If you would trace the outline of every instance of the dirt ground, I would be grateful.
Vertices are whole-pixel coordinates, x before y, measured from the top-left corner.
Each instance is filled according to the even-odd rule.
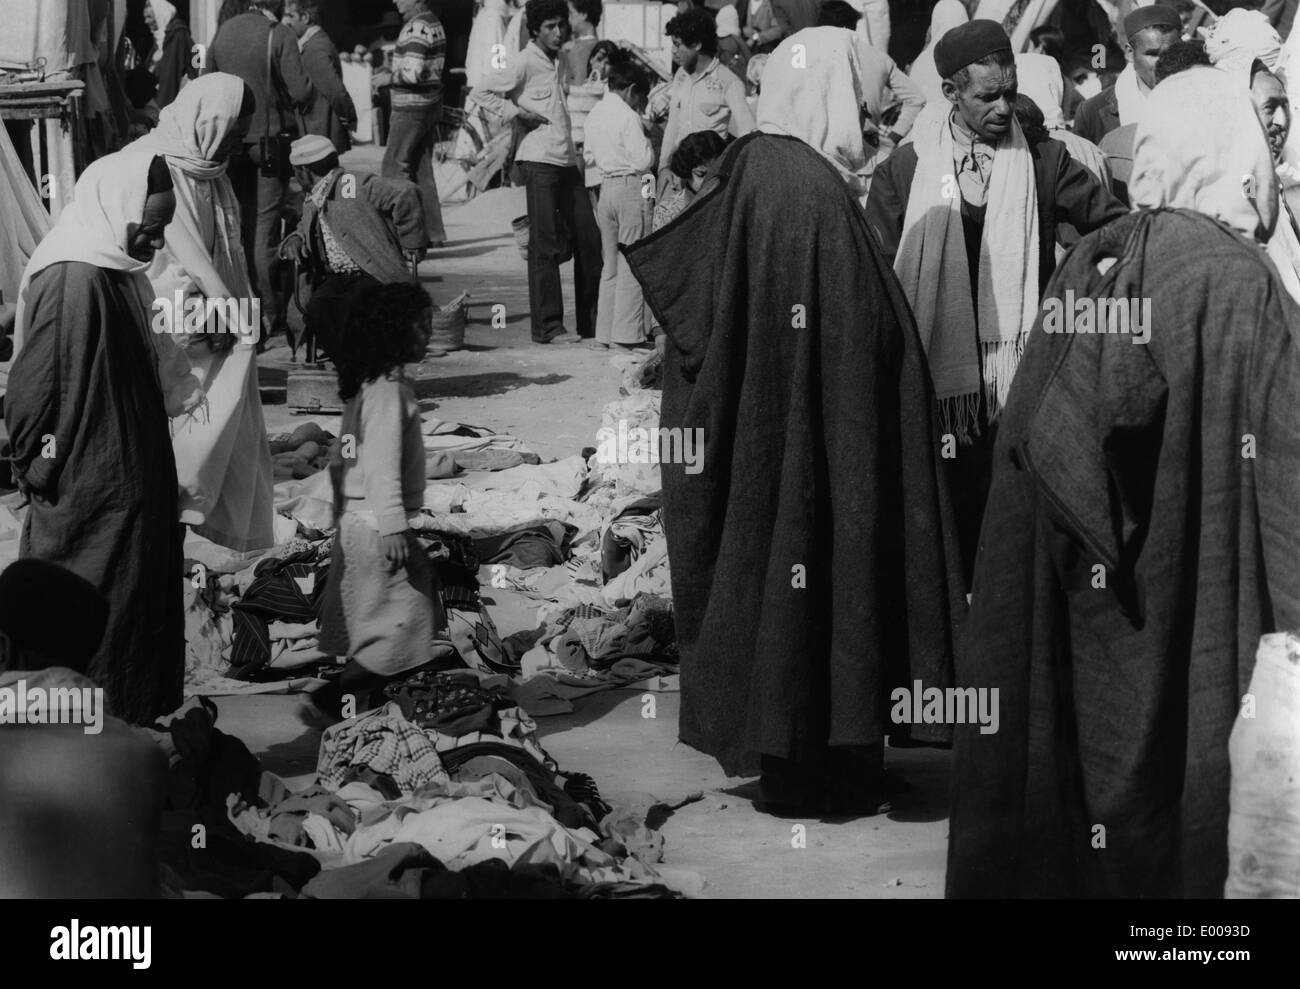
[[[541,743],[563,768],[590,774],[605,795],[646,791],[673,805],[696,793],[704,797],[681,808],[663,825],[665,869],[694,871],[703,881],[703,897],[783,897],[925,898],[942,896],[947,842],[948,753],[926,749],[888,750],[886,764],[913,784],[913,791],[897,799],[891,813],[852,820],[785,820],[757,813],[752,806],[757,781],[725,777],[714,760],[677,741],[678,698],[675,676],[654,694],[639,686],[584,698],[573,714],[538,719]],[[593,444],[603,405],[618,397],[620,375],[607,354],[578,345],[535,346],[529,341],[526,271],[510,231],[510,218],[523,214],[522,190],[489,193],[468,204],[443,207],[450,241],[421,266],[421,280],[439,304],[468,290],[471,306],[465,349],[430,363],[418,386],[423,404],[445,420],[482,425],[520,437],[545,458],[561,458]],[[322,722],[302,695],[218,698],[219,727],[243,739],[269,770],[304,783],[313,775]],[[289,350],[281,345],[265,355],[261,374],[268,427],[274,432],[305,421],[284,406]],[[510,591],[490,591],[494,618],[502,635],[534,627],[535,604]],[[361,149],[344,162],[353,168],[372,169],[378,158],[372,150]],[[571,266],[565,266],[564,276],[572,330]],[[504,326],[491,326],[496,305],[504,306]],[[330,417],[309,416],[329,430],[338,422]]]

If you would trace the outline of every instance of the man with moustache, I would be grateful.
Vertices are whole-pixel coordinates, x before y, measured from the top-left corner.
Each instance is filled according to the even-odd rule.
[[[867,216],[913,307],[940,407],[941,431],[956,441],[945,459],[957,519],[966,578],[970,579],[989,482],[996,418],[1006,398],[1044,288],[1055,266],[1056,224],[1067,221],[1085,234],[1124,214],[1124,206],[1055,139],[1028,140],[1013,116],[1018,83],[1010,39],[997,22],[977,19],[949,31],[935,47],[935,61],[946,102],[927,105],[912,127],[912,143],[901,146],[875,173],[867,202]]]

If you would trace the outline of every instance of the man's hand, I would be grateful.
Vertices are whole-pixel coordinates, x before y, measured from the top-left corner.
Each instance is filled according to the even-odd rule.
[[[518,113],[515,119],[519,121],[528,129],[532,130],[549,123],[548,118],[535,112],[526,109],[520,108]]]
[[[389,566],[389,573],[395,573],[405,567],[408,557],[408,545],[405,532],[381,536],[384,554]]]
[[[408,264],[414,268],[418,268],[419,263],[423,260],[425,253],[423,249],[413,249],[409,250],[404,250],[403,253]]]

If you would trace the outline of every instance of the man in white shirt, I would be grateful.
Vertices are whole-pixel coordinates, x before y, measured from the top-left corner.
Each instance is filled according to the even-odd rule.
[[[665,31],[673,41],[673,58],[679,67],[672,82],[669,115],[659,158],[661,174],[668,174],[668,165],[678,142],[689,134],[704,130],[713,130],[721,136],[743,136],[756,128],[754,116],[745,98],[745,84],[715,57],[717,48],[716,23],[710,11],[696,8],[674,17],[667,25]]]
[[[619,251],[619,245],[637,242],[650,231],[652,203],[647,182],[653,162],[653,151],[641,114],[648,100],[649,80],[631,58],[625,57],[610,61],[607,92],[587,117],[585,153],[600,170],[602,180],[596,215],[601,237],[603,261],[594,347],[602,350],[612,345],[632,347],[642,344],[646,337],[645,307],[640,286]]]
[[[528,267],[532,338],[538,345],[594,337],[601,262],[600,237],[575,150],[557,56],[568,31],[569,8],[566,0],[527,0],[525,17],[532,40],[513,60],[508,69],[494,73],[478,92],[479,102],[529,131],[521,140],[514,160],[525,182],[529,226]],[[559,265],[570,253],[574,260],[577,338],[565,330]]]

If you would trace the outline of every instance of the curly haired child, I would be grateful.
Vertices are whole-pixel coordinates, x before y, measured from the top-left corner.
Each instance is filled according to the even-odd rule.
[[[356,712],[366,709],[368,696],[388,681],[432,662],[434,631],[446,625],[435,589],[436,576],[407,521],[421,510],[426,480],[426,464],[417,399],[403,367],[423,357],[431,335],[431,299],[417,284],[372,285],[361,292],[344,328],[336,360],[340,398],[346,403],[339,437],[333,444],[330,463],[337,529],[323,606],[320,647],[325,653],[349,658],[338,680],[317,693],[316,705],[335,714],[343,696],[357,697]]]

